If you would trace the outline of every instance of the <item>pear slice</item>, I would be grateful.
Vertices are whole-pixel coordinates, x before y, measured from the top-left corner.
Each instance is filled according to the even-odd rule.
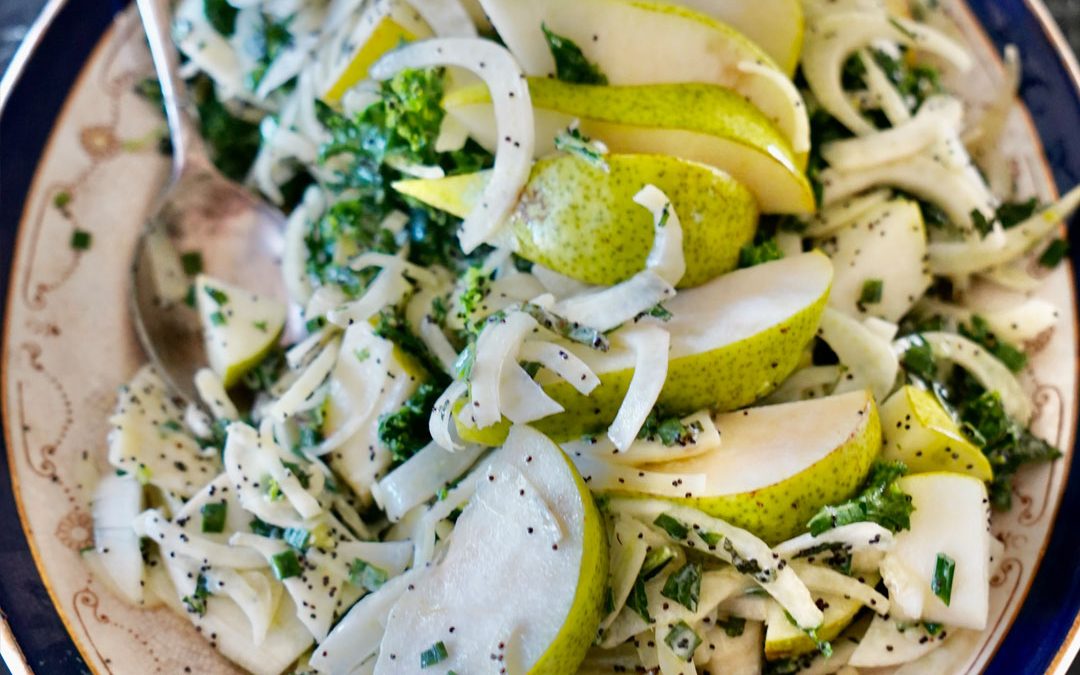
[[[606,170],[572,155],[548,157],[537,162],[517,206],[507,221],[518,254],[562,274],[590,284],[610,285],[626,280],[643,269],[655,237],[652,215],[632,199],[646,185],[653,184],[666,194],[683,225],[683,246],[687,269],[679,285],[690,288],[736,267],[740,248],[752,240],[757,226],[757,208],[751,193],[726,174],[709,166],[662,155],[605,155]],[[399,192],[462,217],[471,210],[490,177],[490,171],[444,178],[399,181],[393,185]]]
[[[883,436],[883,459],[903,461],[912,473],[946,471],[967,474],[983,481],[992,481],[993,472],[990,462],[980,449],[967,440],[956,423],[931,392],[907,384],[886,400],[881,409]]]
[[[875,616],[849,660],[849,665],[860,668],[875,668],[893,666],[909,663],[941,646],[946,630],[931,635],[920,622],[899,622],[894,619],[880,616]]]
[[[894,547],[880,567],[891,598],[917,598],[921,603],[905,603],[905,614],[915,614],[910,609],[919,609],[916,616],[906,617],[962,628],[981,630],[985,628],[988,615],[991,541],[989,526],[990,514],[986,486],[982,481],[967,475],[941,472],[906,476],[899,481],[899,487],[911,497],[914,508],[909,529],[895,534]],[[948,605],[933,591],[932,583],[939,560],[943,555],[954,563]]]
[[[679,4],[728,24],[752,40],[771,57],[788,77],[794,74],[800,57],[805,27],[804,13],[801,0],[755,0],[751,3],[744,0],[680,0]]]
[[[218,374],[226,388],[235,385],[241,377],[262,360],[277,342],[286,321],[287,306],[279,301],[260,296],[243,289],[200,274],[195,280],[194,289],[196,304],[203,328],[204,344],[210,367]]]
[[[771,660],[811,652],[817,649],[816,643],[804,632],[787,619],[782,608],[777,603],[770,603],[765,640],[765,656]],[[815,630],[819,640],[832,641],[852,623],[864,605],[858,600],[837,595],[812,592],[815,601],[823,610],[824,618],[820,627]],[[877,574],[861,575],[869,586],[875,585],[880,578]]]
[[[927,262],[927,240],[921,210],[916,203],[906,199],[897,199],[886,202],[860,217],[850,225],[818,242],[823,250],[832,258],[836,272],[829,302],[830,306],[851,316],[858,317],[872,316],[895,322],[905,315],[923,295],[932,282]],[[880,282],[878,295],[869,298],[863,293],[867,283]]]
[[[688,499],[686,503],[748,530],[770,543],[783,541],[803,531],[809,518],[823,506],[847,499],[863,481],[881,446],[881,427],[871,392],[858,391],[826,398],[742,410],[718,416],[715,420],[722,441],[718,449],[686,460],[650,465],[647,469],[663,473],[705,474],[705,492]]]
[[[390,610],[374,673],[432,673],[422,665],[421,653],[441,643],[446,653],[436,672],[478,673],[491,671],[493,659],[510,673],[574,673],[596,635],[602,613],[608,556],[602,521],[585,483],[559,448],[545,436],[525,426],[515,426],[456,523],[445,558],[422,574]]]
[[[555,136],[577,119],[584,134],[601,140],[614,152],[667,154],[716,166],[747,186],[753,192],[764,212],[807,213],[815,210],[813,191],[802,172],[802,159],[764,115],[735,92],[720,86],[696,83],[613,86],[574,85],[543,78],[530,78],[529,85],[535,116],[537,157],[553,152]],[[443,102],[448,114],[462,123],[477,142],[493,151],[498,142],[490,96],[486,86],[469,86],[447,95]]]
[[[825,255],[813,252],[736,271],[680,293],[664,304],[673,317],[663,325],[671,335],[668,375],[657,404],[669,415],[686,415],[703,409],[734,410],[767,395],[796,368],[802,351],[816,331],[825,304],[832,275],[831,263]],[[574,343],[565,346],[587,363],[602,382],[586,397],[564,381],[541,372],[539,381],[546,393],[562,405],[565,411],[532,424],[555,439],[565,441],[606,430],[619,409],[633,375],[634,353],[614,332],[610,351],[598,352]],[[459,422],[457,431],[469,442],[496,444],[505,436],[505,422],[478,430]]]
[[[729,87],[755,105],[779,128],[797,153],[809,151],[809,126],[806,107],[793,83],[757,45],[727,24],[680,6],[640,0],[481,0],[484,7],[503,40],[529,76],[554,76],[554,60],[539,25],[578,44],[588,62],[595,64],[613,86],[678,82],[701,82]]]

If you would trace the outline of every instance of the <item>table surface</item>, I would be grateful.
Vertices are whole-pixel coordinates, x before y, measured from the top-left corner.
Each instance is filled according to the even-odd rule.
[[[0,72],[5,71],[21,40],[44,4],[44,0],[3,0],[0,4]],[[1074,51],[1080,52],[1080,0],[1045,0],[1048,6],[1065,33]],[[1069,675],[1080,675],[1080,661],[1070,668]],[[0,672],[7,670],[0,663]]]

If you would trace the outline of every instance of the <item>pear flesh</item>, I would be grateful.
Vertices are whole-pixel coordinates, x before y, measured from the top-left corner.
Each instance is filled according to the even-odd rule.
[[[747,409],[717,416],[715,421],[721,436],[720,448],[686,460],[650,465],[649,471],[706,475],[705,492],[687,500],[687,504],[750,531],[770,543],[786,540],[804,530],[808,520],[823,506],[847,499],[862,483],[880,449],[881,429],[872,394],[864,390],[826,398]]]
[[[801,0],[755,0],[751,2],[744,0],[680,0],[679,4],[712,17],[730,25],[744,34],[767,52],[788,76],[793,76],[799,61],[805,26],[804,13]]]
[[[907,384],[887,399],[881,410],[883,433],[883,459],[903,461],[911,473],[946,471],[967,474],[983,481],[993,480],[993,470],[987,457],[965,437],[957,424],[932,393]]]
[[[288,308],[284,303],[258,295],[219,280],[200,274],[195,281],[194,290],[196,305],[202,323],[205,349],[210,366],[221,379],[226,389],[236,384],[245,373],[258,364],[276,343],[285,323]]]
[[[477,490],[457,521],[445,558],[422,574],[390,611],[374,673],[425,673],[420,653],[441,642],[447,657],[438,662],[438,672],[488,673],[494,658],[511,673],[574,673],[596,634],[603,609],[602,595],[607,581],[608,556],[601,518],[584,482],[558,447],[543,435],[525,426],[515,426],[486,474],[479,478]],[[531,592],[517,592],[513,589],[535,589]]]
[[[645,185],[654,185],[666,195],[682,224],[686,271],[679,285],[690,288],[735,268],[741,247],[751,242],[757,227],[757,206],[751,194],[739,183],[716,168],[663,155],[604,155],[602,168],[571,154],[542,159],[533,168],[530,179],[507,223],[517,254],[562,274],[590,284],[614,285],[643,270],[655,237],[652,215],[632,199]],[[490,176],[490,171],[448,178],[407,180],[394,183],[396,191],[457,214],[468,213]]]
[[[607,86],[577,85],[544,78],[529,78],[530,95],[534,108],[536,154],[539,158],[555,150],[554,138],[576,120],[583,134],[603,141],[612,152],[666,154],[715,166],[746,185],[755,196],[765,213],[807,213],[815,211],[813,191],[802,172],[802,158],[764,115],[735,92],[721,86],[699,83],[656,84],[636,86]],[[458,90],[443,99],[448,114],[466,127],[473,138],[493,152],[499,143],[490,95],[483,85]]]

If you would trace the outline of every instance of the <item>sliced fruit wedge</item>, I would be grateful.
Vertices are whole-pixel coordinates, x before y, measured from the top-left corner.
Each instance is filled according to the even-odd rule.
[[[849,665],[860,668],[874,668],[898,665],[908,663],[941,646],[945,631],[941,630],[931,634],[921,622],[903,622],[890,618],[875,616],[866,632],[860,640],[849,661]]]
[[[892,605],[901,608],[906,618],[977,630],[985,629],[989,600],[990,554],[989,507],[986,487],[982,481],[967,475],[940,472],[907,476],[899,480],[899,487],[911,497],[915,509],[911,516],[910,529],[896,533],[894,549],[885,558],[881,570],[891,598],[901,598]]]
[[[751,189],[764,212],[807,213],[815,209],[813,192],[802,171],[804,158],[793,151],[790,143],[765,116],[738,93],[724,87],[701,83],[657,84],[642,86],[601,86],[569,84],[545,78],[529,78],[529,89],[535,112],[537,157],[553,152],[555,137],[577,119],[584,134],[602,140],[613,152],[669,154],[721,168]],[[443,102],[448,114],[462,123],[480,144],[493,151],[498,142],[490,96],[484,86],[470,86],[447,95]]]
[[[801,0],[756,0],[750,3],[743,0],[681,0],[679,4],[728,24],[748,37],[769,54],[788,77],[794,74],[799,61],[805,28],[804,13]]]
[[[241,377],[262,360],[277,342],[286,320],[287,306],[283,303],[251,292],[205,275],[198,275],[194,285],[196,306],[202,323],[205,348],[210,367],[218,374],[226,388],[235,385]]]
[[[456,523],[445,559],[420,576],[390,611],[374,673],[430,673],[437,662],[438,672],[478,673],[490,671],[493,660],[510,673],[574,673],[596,635],[603,609],[602,595],[607,579],[608,555],[602,521],[585,483],[559,448],[542,434],[523,426],[515,426]],[[535,592],[505,592],[525,588],[539,589]]]
[[[793,83],[756,44],[728,25],[684,7],[641,0],[538,0],[528,3],[517,0],[482,0],[482,5],[504,41],[528,75],[546,77],[555,75],[554,62],[540,24],[578,44],[587,60],[596,65],[612,85],[654,84],[676,82],[698,82],[716,84],[735,90],[761,110],[789,140],[795,152],[809,151],[809,126],[805,104]]]
[[[889,397],[881,408],[883,435],[883,459],[903,461],[912,473],[948,471],[970,475],[982,481],[992,481],[993,472],[990,462],[980,449],[968,441],[957,424],[932,393],[908,384]]]
[[[632,200],[645,185],[655,185],[669,199],[682,224],[686,271],[679,286],[696,286],[736,267],[740,248],[752,240],[757,226],[757,210],[753,196],[730,176],[709,166],[662,155],[604,155],[602,168],[569,154],[542,159],[534,166],[530,179],[507,223],[518,254],[562,274],[591,284],[610,285],[626,280],[643,269],[655,239],[653,215]],[[462,217],[470,211],[490,178],[490,171],[438,179],[418,179],[395,182],[394,188],[402,193]]]
[[[705,474],[705,491],[685,502],[748,530],[770,543],[785,540],[804,530],[807,520],[823,506],[845,500],[860,486],[881,446],[881,431],[877,410],[870,391],[859,391],[828,398],[748,409],[717,416],[715,420],[722,437],[719,449],[685,460],[651,465],[647,468],[660,473]]]
[[[685,415],[707,408],[720,411],[738,409],[768,394],[796,368],[804,348],[816,331],[825,304],[832,275],[831,262],[821,253],[808,253],[736,271],[679,294],[664,304],[673,317],[662,325],[671,335],[668,375],[657,404],[668,414]],[[564,406],[565,412],[536,421],[533,425],[558,440],[569,440],[604,431],[615,417],[633,376],[634,352],[614,332],[610,351],[598,352],[574,343],[565,346],[587,363],[602,382],[586,397],[565,382],[541,373],[540,382],[547,394]],[[492,444],[505,436],[505,424],[478,429],[459,423],[458,432],[468,441]]]
[[[805,633],[788,620],[779,604],[771,603],[769,607],[765,640],[765,656],[771,660],[811,652],[817,650],[817,644]],[[838,595],[812,592],[816,604],[823,609],[824,618],[821,626],[816,629],[816,635],[820,640],[832,641],[850,625],[863,607],[863,603],[858,600]],[[875,585],[880,578],[876,575],[864,575],[863,577],[870,586]]]

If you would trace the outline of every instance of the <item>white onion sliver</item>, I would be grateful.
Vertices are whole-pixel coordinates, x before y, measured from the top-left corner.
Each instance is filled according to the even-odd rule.
[[[385,80],[404,69],[451,65],[465,68],[482,78],[490,91],[500,143],[496,153],[492,180],[486,185],[478,203],[464,220],[459,235],[462,248],[467,254],[481,244],[491,242],[514,206],[530,174],[535,142],[535,134],[531,99],[524,73],[508,50],[492,41],[476,38],[449,37],[416,42],[389,53],[372,66],[369,73],[374,79]]]
[[[565,299],[555,304],[554,312],[567,319],[605,332],[617,327],[675,295],[675,289],[652,270],[645,270],[614,286]]]
[[[620,452],[625,451],[634,441],[657,400],[666,380],[669,362],[670,334],[659,326],[642,325],[622,330],[620,337],[635,352],[635,367],[629,386],[615,419],[606,434]]]
[[[560,345],[545,341],[526,341],[520,348],[518,354],[519,360],[539,363],[545,368],[555,373],[583,395],[587,395],[600,384],[599,378],[580,357]]]
[[[667,196],[653,184],[647,184],[633,197],[633,201],[651,212],[654,223],[654,243],[646,259],[646,266],[671,285],[676,286],[685,274],[686,266],[683,248],[683,233],[681,224],[673,206]]]

